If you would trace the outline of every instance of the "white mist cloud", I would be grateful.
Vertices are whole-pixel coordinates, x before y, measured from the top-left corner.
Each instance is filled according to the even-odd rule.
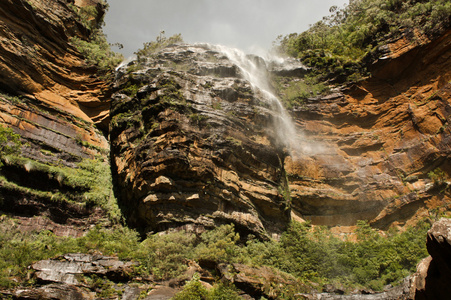
[[[278,35],[305,31],[312,24],[329,14],[329,8],[333,5],[343,6],[346,0],[220,0],[108,0],[110,7],[106,17],[106,25],[104,29],[110,43],[118,42],[124,44],[123,54],[129,56],[146,42],[154,40],[163,29],[167,37],[180,32],[186,42],[205,42],[228,45],[250,52],[251,48],[257,46],[261,48],[269,49]]]

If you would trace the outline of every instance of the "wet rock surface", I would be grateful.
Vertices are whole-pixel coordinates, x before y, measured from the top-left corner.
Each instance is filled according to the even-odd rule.
[[[261,236],[282,231],[289,219],[288,203],[281,193],[286,187],[283,163],[284,158],[283,141],[279,140],[272,124],[279,116],[273,113],[266,99],[245,80],[241,69],[223,53],[208,45],[179,45],[165,48],[151,57],[132,62],[120,69],[115,83],[119,91],[113,95],[112,108],[111,148],[114,162],[120,203],[126,213],[130,224],[145,232],[162,230],[187,224],[194,224],[210,227],[223,223],[234,223],[239,231],[253,233]]]

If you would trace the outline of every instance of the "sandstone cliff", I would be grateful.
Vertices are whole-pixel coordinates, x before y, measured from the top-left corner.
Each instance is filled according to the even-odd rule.
[[[265,101],[262,92],[252,86],[238,63],[212,46],[172,46],[122,67],[115,84],[120,91],[113,96],[112,117],[112,153],[117,174],[116,182],[122,207],[127,211],[130,223],[145,232],[192,224],[210,227],[222,222],[233,222],[242,230],[256,233],[277,232],[285,226],[290,218],[309,220],[314,224],[343,227],[352,226],[359,220],[369,220],[373,226],[386,230],[392,225],[414,224],[417,219],[429,216],[430,212],[440,213],[448,209],[450,195],[446,179],[449,173],[450,63],[449,59],[451,35],[449,31],[435,41],[419,36],[413,41],[406,37],[380,49],[377,60],[369,67],[373,76],[359,83],[343,87],[326,97],[311,98],[290,112],[296,124],[295,152],[287,152],[288,129],[277,132],[279,113]],[[285,82],[302,80],[306,70],[292,71],[272,67],[273,75],[284,76]],[[270,73],[271,65],[260,58],[252,57],[256,64],[262,64]]]
[[[114,183],[120,206],[129,224],[144,233],[177,228],[198,232],[231,222],[242,237],[251,234],[263,239],[280,234],[291,220],[310,220],[313,224],[335,226],[341,233],[361,219],[370,220],[372,226],[383,229],[412,224],[421,218],[449,212],[450,194],[448,179],[450,172],[450,63],[451,31],[432,41],[415,32],[415,39],[406,36],[380,49],[369,68],[372,75],[368,80],[336,89],[329,96],[312,98],[288,111],[295,123],[295,133],[284,122],[286,113],[271,101],[266,90],[258,89],[239,63],[222,48],[208,45],[172,45],[120,68],[113,83],[95,66],[86,62],[86,57],[75,45],[74,38],[88,42],[93,29],[100,24],[105,8],[102,0],[5,0],[0,3],[0,124],[11,128],[22,137],[21,154],[3,157],[0,173],[0,211],[15,218],[14,225],[23,231],[47,229],[58,235],[80,237],[95,224],[108,226],[120,217],[112,191],[108,154],[111,155]],[[432,257],[422,263],[419,269],[429,267],[428,272],[416,276],[416,297],[433,298],[436,287],[445,288],[439,277],[444,274],[448,277],[446,231],[437,224],[429,234],[429,249]],[[277,277],[281,287],[291,285],[294,279],[273,274],[266,268],[250,268],[240,264],[221,264],[206,261],[222,276],[250,294],[270,297],[268,282]],[[306,68],[270,64],[261,58],[252,55],[239,57],[263,72],[284,77],[286,82],[303,80]],[[13,297],[59,297],[68,291],[79,297],[87,297],[77,287],[54,284]],[[404,297],[407,292],[401,287],[384,292],[380,297]],[[80,8],[94,6],[96,13],[87,20],[80,17]],[[190,275],[203,269],[190,261]],[[105,133],[111,134],[111,152],[106,138]],[[90,256],[90,260],[113,258]],[[107,268],[95,269],[103,276]],[[133,291],[134,298],[142,291],[138,288]],[[43,267],[35,264],[36,271],[43,272]],[[63,259],[70,263],[71,254]]]
[[[432,41],[420,36],[413,40],[407,38],[401,39],[383,48],[377,59],[370,67],[372,74],[371,78],[326,97],[308,99],[304,105],[294,109],[293,115],[307,145],[312,145],[312,150],[296,160],[287,157],[286,166],[290,185],[293,213],[314,223],[333,226],[342,225],[353,225],[358,219],[368,219],[376,227],[386,229],[392,224],[404,225],[417,217],[426,217],[428,210],[444,211],[448,209],[450,196],[446,181],[451,170],[449,165],[450,147],[450,68],[451,32],[447,31],[440,39]]]
[[[243,78],[243,71],[220,51],[209,45],[183,45],[167,47],[150,57],[134,61],[120,69],[115,85],[121,90],[114,94],[112,99],[111,148],[116,176],[115,183],[119,192],[119,200],[131,225],[140,228],[143,232],[164,230],[189,224],[210,228],[219,224],[233,222],[242,233],[251,232],[263,237],[268,233],[279,233],[289,221],[289,203],[286,178],[283,165],[284,153],[272,124],[276,117],[263,96],[254,91],[248,81]]]
[[[20,217],[25,229],[35,229],[46,228],[63,235],[79,235],[76,224],[86,228],[103,214],[86,206],[87,202],[97,202],[89,199],[88,193],[93,192],[93,187],[88,181],[96,178],[98,170],[89,169],[90,161],[96,157],[96,166],[104,164],[99,161],[107,160],[108,142],[100,130],[108,130],[109,100],[107,84],[102,78],[98,68],[86,63],[85,58],[73,44],[73,38],[88,41],[93,27],[101,21],[105,8],[101,1],[32,0],[26,1],[7,0],[0,3],[0,123],[12,129],[21,136],[22,148],[19,157],[6,158],[1,173],[1,211]],[[95,8],[98,19],[84,21],[78,13],[85,4]],[[84,167],[79,166],[84,161]]]

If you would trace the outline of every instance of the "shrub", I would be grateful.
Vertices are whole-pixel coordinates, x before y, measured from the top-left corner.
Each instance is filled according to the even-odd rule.
[[[137,55],[138,59],[139,60],[152,55],[154,54],[165,47],[170,45],[172,44],[183,43],[183,39],[181,35],[182,34],[175,34],[168,38],[164,36],[165,32],[161,31],[159,36],[157,37],[155,41],[148,42],[144,43],[143,48],[134,53]]]
[[[445,182],[446,178],[447,177],[445,172],[439,168],[437,168],[432,171],[431,171],[427,174],[429,178],[430,179],[437,185],[442,183]]]
[[[195,235],[183,232],[179,232],[160,235],[157,234],[148,236],[140,245],[134,257],[142,263],[141,270],[144,274],[153,274],[156,279],[167,279],[174,278],[181,275],[186,270],[187,260],[192,258],[192,254],[195,240]]]
[[[201,283],[199,280],[200,277],[199,274],[194,274],[193,279],[186,284],[181,292],[177,293],[172,299],[173,300],[207,300],[208,291],[206,289]]]
[[[195,259],[203,259],[212,260],[218,262],[232,262],[238,257],[240,252],[240,248],[237,244],[240,238],[238,233],[235,232],[233,223],[229,225],[222,225],[218,227],[214,230],[204,232],[201,236],[201,243],[196,247],[195,252]]]
[[[79,16],[80,21],[86,28],[90,30],[90,34],[88,40],[84,40],[77,37],[72,37],[70,41],[83,56],[88,64],[98,67],[101,72],[107,73],[115,68],[123,59],[122,55],[111,50],[110,45],[107,41],[106,37],[101,28],[103,25],[103,18],[98,19],[98,14],[99,12],[97,7],[93,5],[89,5],[79,8],[75,5],[71,5],[72,10]],[[104,3],[102,3],[107,9],[109,7]]]
[[[14,133],[14,131],[10,128],[0,125],[0,158],[1,160],[2,159],[7,155],[9,155],[14,154],[19,152],[21,144],[19,135]],[[3,165],[2,161],[0,160],[0,167]]]

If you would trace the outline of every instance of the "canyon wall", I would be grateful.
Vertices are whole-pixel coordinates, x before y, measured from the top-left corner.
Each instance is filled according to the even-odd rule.
[[[111,114],[111,149],[116,177],[114,182],[119,192],[118,197],[130,224],[144,232],[163,230],[176,227],[190,226],[211,228],[224,223],[233,223],[240,232],[253,234],[262,237],[281,232],[289,221],[289,209],[288,188],[283,163],[285,155],[273,125],[276,116],[270,108],[263,95],[259,95],[243,77],[243,71],[223,53],[209,45],[178,45],[167,47],[149,57],[138,59],[121,68],[115,84],[119,91],[113,95]]]
[[[447,180],[450,172],[450,98],[451,30],[438,39],[431,41],[422,36],[400,39],[380,49],[376,60],[369,66],[372,76],[368,79],[346,87],[328,96],[308,99],[303,106],[294,108],[293,115],[304,143],[308,146],[305,154],[298,159],[286,158],[286,164],[294,214],[315,224],[334,226],[351,226],[358,220],[369,220],[373,226],[386,230],[392,224],[404,225],[419,218],[428,217],[428,211],[442,212],[448,209],[450,197]]]
[[[4,165],[1,170],[2,180],[0,184],[2,212],[18,217],[25,230],[46,228],[63,235],[79,235],[106,214],[86,205],[90,201],[87,193],[93,189],[87,181],[95,179],[95,173],[87,169],[91,161],[108,167],[107,156],[109,145],[102,131],[108,131],[109,99],[108,83],[102,79],[98,68],[86,63],[85,58],[73,44],[73,38],[88,41],[92,30],[78,13],[84,5],[94,5],[98,19],[89,20],[91,26],[100,21],[106,7],[99,0],[90,2],[63,0],[31,0],[27,1],[5,0],[0,3],[0,123],[20,135],[22,146],[19,156],[2,158]],[[85,229],[77,231],[77,226]],[[83,161],[85,168],[79,166]]]
[[[84,56],[74,44],[74,38],[87,41],[94,27],[101,22],[105,7],[101,1],[7,1],[0,5],[0,89],[0,121],[22,136],[22,159],[7,159],[1,173],[9,183],[3,183],[5,210],[19,212],[29,204],[34,212],[36,199],[55,207],[54,194],[65,195],[80,204],[89,198],[86,193],[94,188],[85,182],[70,182],[67,169],[81,168],[79,163],[91,159],[106,162],[109,144],[104,135],[110,130],[114,180],[119,201],[129,223],[144,232],[187,226],[212,227],[222,223],[233,222],[240,231],[266,237],[282,232],[291,219],[309,220],[314,224],[341,227],[342,232],[363,218],[382,230],[394,225],[413,224],[417,219],[448,210],[449,194],[447,179],[449,172],[450,31],[432,41],[416,32],[380,48],[369,65],[371,77],[358,83],[338,88],[328,96],[311,98],[288,111],[296,125],[296,153],[290,152],[285,135],[276,130],[282,116],[265,99],[265,93],[252,86],[239,66],[219,50],[206,45],[172,46],[121,68],[113,84],[91,64],[87,64]],[[249,60],[290,81],[303,80],[306,70],[273,69],[261,57],[249,56]],[[84,5],[94,5],[97,12],[94,19],[83,20],[78,14]],[[54,216],[45,204],[39,214]],[[110,129],[110,98],[112,120]]]
[[[368,220],[375,227],[386,230],[393,225],[413,225],[419,219],[444,212],[450,207],[448,183],[450,146],[450,31],[433,42],[422,36],[405,37],[379,49],[376,60],[368,67],[373,75],[368,79],[336,89],[327,96],[311,98],[289,111],[296,126],[294,144],[285,143],[289,135],[281,129],[280,114],[265,101],[265,92],[255,87],[235,60],[210,45],[174,45],[132,62],[120,70],[115,84],[119,92],[113,95],[111,143],[117,176],[115,183],[130,223],[146,232],[188,225],[214,226],[223,222],[234,222],[241,231],[261,235],[280,232],[290,220],[310,220],[313,224],[337,227],[338,232],[348,232],[360,220]],[[263,64],[268,76],[284,77],[284,82],[303,80],[306,70],[293,71],[292,66],[273,67],[269,61],[253,56],[248,56],[256,65]]]

